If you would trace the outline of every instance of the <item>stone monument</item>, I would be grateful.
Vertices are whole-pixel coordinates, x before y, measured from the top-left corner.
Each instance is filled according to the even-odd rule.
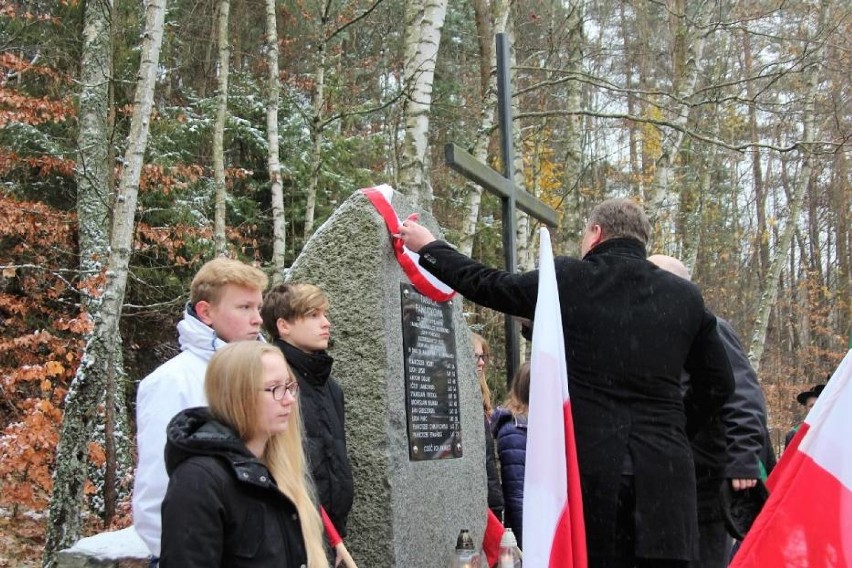
[[[306,281],[320,286],[329,296],[333,338],[329,351],[334,358],[334,374],[345,392],[347,443],[355,480],[355,501],[349,520],[346,544],[359,566],[373,568],[446,568],[460,529],[469,529],[477,542],[481,542],[486,519],[487,504],[482,403],[475,372],[470,331],[463,317],[460,296],[441,304],[421,295],[412,285],[394,255],[391,236],[382,217],[361,191],[356,192],[317,230],[287,274],[287,281]],[[401,194],[393,192],[392,205],[402,219],[414,210]],[[438,228],[434,220],[420,211],[420,221],[438,234]]]
[[[386,224],[370,201],[358,190],[314,234],[286,276],[289,281],[307,281],[322,287],[329,296],[335,375],[345,392],[347,443],[355,480],[355,502],[349,520],[346,544],[360,568],[446,568],[460,529],[469,529],[476,543],[481,542],[486,519],[487,503],[482,402],[475,374],[471,336],[462,314],[460,296],[444,304],[433,301],[416,291],[395,258]],[[147,567],[147,550],[132,527],[83,539],[57,556],[58,568]],[[393,193],[392,204],[402,218],[414,210],[401,194]],[[436,221],[422,213],[420,221],[438,234]]]

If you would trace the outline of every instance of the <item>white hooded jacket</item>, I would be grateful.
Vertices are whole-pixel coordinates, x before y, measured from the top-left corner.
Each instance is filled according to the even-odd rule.
[[[204,381],[207,364],[216,351],[227,344],[216,335],[214,330],[195,317],[191,308],[187,306],[183,320],[177,324],[180,346],[182,352],[157,368],[140,383],[138,388],[136,413],[138,462],[132,499],[133,518],[135,529],[153,556],[160,557],[161,505],[169,482],[164,461],[164,451],[166,443],[166,427],[174,415],[187,408],[207,405],[204,389]]]

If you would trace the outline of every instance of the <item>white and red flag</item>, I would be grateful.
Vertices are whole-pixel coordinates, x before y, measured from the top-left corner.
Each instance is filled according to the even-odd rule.
[[[737,568],[802,567],[846,568],[852,566],[852,438],[852,349],[850,349],[825,388],[767,481],[770,495],[730,565]]]
[[[446,302],[454,297],[455,291],[419,265],[419,255],[404,246],[401,239],[393,238],[392,244],[397,260],[414,287],[422,294],[439,303]],[[364,188],[360,190],[374,206],[382,217],[391,235],[399,234],[399,228],[402,223],[391,203],[394,189],[386,183],[375,187]],[[415,213],[408,217],[413,220],[417,220],[417,214]]]
[[[587,568],[587,556],[581,492],[574,436],[560,305],[549,232],[542,227],[540,234],[539,286],[533,327],[530,392],[524,487],[523,531],[524,545],[524,567],[529,568]]]

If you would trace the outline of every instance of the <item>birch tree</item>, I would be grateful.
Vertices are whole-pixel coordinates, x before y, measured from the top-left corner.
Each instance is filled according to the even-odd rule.
[[[81,91],[78,116],[79,122],[77,166],[76,170],[78,227],[81,275],[83,279],[96,282],[109,255],[109,233],[111,188],[110,147],[110,86],[112,67],[111,23],[113,6],[111,0],[94,0],[85,3],[82,53],[80,75]],[[96,436],[104,448],[106,459],[103,468],[93,472],[103,490],[104,523],[109,525],[115,512],[116,495],[116,479],[123,477],[116,472],[128,472],[132,466],[130,458],[129,437],[124,398],[115,394],[124,374],[119,351],[112,375],[96,379],[103,382],[103,428]],[[82,304],[87,312],[97,305],[103,289],[84,286],[81,291]],[[116,429],[122,434],[116,436]]]
[[[407,96],[403,106],[405,131],[402,147],[399,172],[399,189],[410,197],[414,203],[427,211],[431,211],[432,195],[431,181],[428,173],[430,165],[428,136],[435,65],[440,44],[442,30],[447,8],[447,0],[414,0],[408,3],[406,11],[404,82],[406,86]]]
[[[285,217],[281,168],[279,157],[279,133],[278,129],[279,111],[279,74],[278,37],[276,13],[276,0],[266,0],[266,23],[265,46],[267,69],[267,91],[266,118],[268,149],[267,163],[269,176],[273,225],[273,245],[272,264],[274,268],[272,276],[273,284],[282,281],[285,267],[286,241],[286,221]]]
[[[101,396],[105,377],[114,377],[121,346],[119,328],[128,275],[129,260],[132,248],[134,221],[140,179],[147,139],[164,24],[165,0],[148,0],[145,11],[145,22],[139,72],[124,164],[114,205],[110,243],[103,294],[89,306],[94,329],[87,335],[82,359],[66,397],[63,422],[57,452],[45,547],[42,562],[45,567],[55,567],[55,554],[74,543],[79,537],[81,526],[81,508],[88,455],[88,445],[96,415],[96,406]]]
[[[811,61],[807,63],[804,72],[804,81],[806,88],[802,113],[802,138],[797,147],[801,157],[801,166],[793,195],[789,198],[787,221],[769,266],[764,288],[759,298],[757,314],[751,336],[749,355],[749,360],[755,371],[759,369],[765,345],[767,329],[771,312],[777,300],[780,274],[788,256],[797,227],[797,221],[807,187],[812,180],[816,118],[816,101],[819,86],[822,55],[824,51],[824,38],[827,7],[824,0],[819,5],[816,21],[812,23],[813,30],[802,30],[805,34],[813,36],[817,42]]]
[[[659,155],[656,160],[654,177],[648,202],[648,208],[655,230],[662,238],[661,246],[667,247],[667,254],[679,254],[672,247],[673,220],[676,214],[679,200],[674,175],[675,162],[685,139],[685,129],[690,117],[690,104],[698,79],[706,38],[704,9],[712,9],[712,4],[707,8],[701,3],[694,21],[687,15],[687,0],[675,0],[675,10],[672,14],[675,42],[673,50],[672,105],[668,112],[672,117],[673,130],[662,142]]]
[[[327,51],[326,27],[332,2],[323,3],[323,11],[320,18],[321,25],[317,45],[317,56],[315,68],[315,77],[311,105],[312,112],[309,123],[311,143],[310,166],[311,173],[306,193],[306,199],[304,233],[305,241],[313,233],[317,190],[319,180],[323,137],[323,109],[325,105],[325,83]]]
[[[479,74],[480,82],[480,108],[479,125],[475,134],[471,150],[471,154],[480,162],[487,163],[489,142],[496,123],[497,92],[496,87],[496,54],[494,39],[496,34],[505,32],[507,19],[511,16],[507,0],[496,0],[492,3],[487,0],[472,0],[472,6],[474,10],[480,58]],[[467,180],[465,187],[464,217],[459,245],[459,250],[464,254],[471,256],[477,225],[479,220],[482,195],[482,188],[477,184]]]
[[[332,11],[335,6],[332,2],[322,2],[318,19],[319,25],[316,35],[316,58],[314,62],[314,77],[311,98],[311,114],[309,118],[310,144],[310,175],[306,191],[306,198],[304,230],[304,239],[307,240],[313,232],[315,222],[318,188],[321,175],[323,146],[326,138],[325,132],[331,123],[339,123],[350,111],[354,114],[368,114],[372,111],[365,108],[356,111],[339,109],[330,116],[326,109],[330,104],[330,99],[326,92],[327,75],[333,66],[328,53],[334,44],[346,31],[368,18],[385,0],[371,0],[359,13],[352,17],[348,17],[355,4],[338,14]],[[340,55],[336,59],[340,62]]]
[[[230,64],[230,47],[228,35],[230,0],[218,0],[218,44],[217,105],[216,118],[213,135],[214,201],[215,205],[214,222],[214,241],[217,254],[224,254],[227,250],[227,242],[225,233],[226,223],[226,187],[224,157],[224,131],[228,113],[228,84]]]

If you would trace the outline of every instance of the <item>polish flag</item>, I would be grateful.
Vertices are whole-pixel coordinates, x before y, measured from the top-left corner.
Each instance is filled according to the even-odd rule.
[[[559,299],[549,231],[542,227],[540,235],[539,287],[533,328],[529,412],[526,453],[523,508],[524,564],[525,568],[587,568],[587,558],[581,492],[567,379],[567,368]]]
[[[738,568],[797,567],[844,568],[852,566],[852,419],[852,351],[850,349],[830,380],[767,481],[770,495],[730,566]]]

